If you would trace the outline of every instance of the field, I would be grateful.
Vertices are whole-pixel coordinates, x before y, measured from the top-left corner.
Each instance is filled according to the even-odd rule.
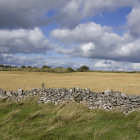
[[[36,88],[41,88],[41,83],[45,82],[45,87],[48,88],[63,88],[63,87],[67,88],[75,86],[81,88],[89,88],[93,91],[103,91],[107,89],[111,89],[119,91],[130,94],[140,94],[140,74],[132,73],[111,73],[91,72],[84,72],[64,73],[57,73],[37,72],[15,72],[5,71],[1,71],[0,74],[0,88],[2,88],[6,90],[16,90],[19,88],[27,89]]]
[[[90,110],[82,104],[76,103],[66,103],[56,106],[52,104],[38,104],[36,99],[29,98],[21,102],[17,103],[10,101],[6,102],[4,101],[0,101],[0,139],[3,140],[140,140],[140,112],[134,112],[126,116],[120,113],[116,112],[108,112],[101,110]]]
[[[72,102],[68,103],[63,103],[57,106],[53,104],[46,104],[38,103],[38,96],[34,97],[31,97],[18,103],[13,101],[0,100],[0,139],[3,140],[113,140],[140,140],[140,112],[136,111],[131,113],[127,115],[124,115],[118,111],[114,112],[102,110],[91,110],[82,104]],[[0,71],[0,88],[7,90],[15,90],[19,88],[27,89],[36,88],[41,88],[41,85],[44,81],[46,88],[58,88],[65,87],[69,88],[74,86],[84,88],[89,88],[94,91],[103,91],[106,89],[110,89],[117,90],[131,94],[140,94],[140,74],[120,73],[111,73],[91,72],[87,72],[79,73],[81,72],[69,73],[57,73],[35,72],[9,72]]]

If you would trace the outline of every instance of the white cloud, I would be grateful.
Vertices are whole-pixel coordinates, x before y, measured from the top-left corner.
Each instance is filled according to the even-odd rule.
[[[119,62],[108,60],[96,60],[96,62],[94,66],[95,69],[110,70],[115,70],[113,69],[118,70],[123,70],[121,69],[125,68],[123,62]]]
[[[104,0],[85,0],[69,0],[69,1],[61,11],[61,14],[58,20],[56,20],[64,26],[62,27],[73,27],[77,25],[83,19],[87,17],[92,17],[98,14],[102,14],[102,12],[108,11],[112,11],[118,9],[116,8],[127,7],[132,7],[138,4],[138,0]]]
[[[140,68],[140,63],[133,63],[132,66],[133,71],[134,70],[138,70],[139,72]]]
[[[52,48],[53,48],[53,46],[46,38],[43,34],[41,30],[38,28],[36,28],[32,30],[19,29],[17,30],[0,30],[0,53],[9,53],[13,54],[20,53],[28,54],[33,53],[46,53],[46,51]]]
[[[140,54],[139,56],[140,50],[140,39],[134,39],[130,34],[126,33],[122,36],[120,36],[113,32],[110,27],[102,26],[93,22],[89,22],[91,23],[81,24],[76,27],[72,29],[57,29],[51,32],[51,35],[56,38],[60,40],[62,42],[67,42],[72,44],[75,43],[75,50],[73,50],[73,55],[73,56],[89,58],[96,59],[115,60],[118,61],[139,62],[140,58]],[[70,53],[71,55],[72,53],[72,52]]]
[[[140,30],[139,26],[140,20],[140,13],[139,15],[140,11],[140,4],[136,5],[138,6],[135,6],[127,17],[127,23],[128,29],[131,35],[136,38],[136,37],[140,37]]]
[[[107,70],[112,71],[110,70],[125,71],[139,71],[140,69],[140,63],[136,63],[126,62],[118,62],[110,60],[95,60],[94,68],[92,69],[99,70]]]
[[[88,52],[95,49],[95,47],[94,43],[90,42],[86,44],[83,44],[81,47],[83,51]]]
[[[101,0],[97,0],[99,1],[93,0],[88,0],[84,1],[84,6],[83,10],[84,16],[90,15],[91,17],[94,13],[95,16],[96,13],[100,13],[104,11],[111,11],[118,8],[122,7],[131,6],[135,5],[137,2],[137,0],[132,0],[134,1],[130,0],[105,0],[107,1]]]
[[[132,7],[137,4],[138,0],[105,0],[107,1],[101,0],[51,0],[12,0],[12,3],[11,0],[0,0],[0,28],[33,28],[40,25],[46,24],[52,22],[56,22],[63,27],[73,27],[79,24],[81,20],[82,20],[87,17],[92,16],[90,17],[97,15],[95,14],[100,14],[105,11],[112,11],[118,8],[123,7],[129,6]],[[54,11],[55,14],[50,17],[47,16],[47,14],[50,10]]]
[[[62,40],[60,41],[69,42],[74,42],[72,41],[79,42],[90,42],[92,40],[93,42],[95,38],[98,38],[103,35],[102,34],[106,33],[106,36],[107,35],[108,35],[107,33],[109,33],[111,32],[111,28],[106,26],[103,26],[103,27],[98,24],[94,23],[95,22],[91,22],[86,24],[81,24],[77,26],[73,29],[56,29],[51,32],[51,35],[56,38]],[[118,35],[114,34],[111,34],[113,36],[111,37],[116,36]]]
[[[60,11],[66,4],[68,0],[31,0],[0,0],[0,28],[33,28],[39,25],[42,25],[47,23],[48,18],[46,15],[49,10],[51,10]]]
[[[64,66],[68,64],[77,66],[84,63],[79,64],[74,62],[66,61],[63,64],[63,59],[55,61],[56,63],[52,61],[46,62],[44,59],[46,58],[39,58],[36,63],[35,58],[23,57],[18,58],[15,54],[21,53],[26,54],[36,53],[37,54],[46,53],[47,50],[51,49],[55,46],[50,43],[40,29],[35,27],[53,22],[58,24],[60,29],[56,29],[51,32],[51,35],[61,41],[61,45],[67,43],[70,48],[54,48],[55,51],[64,55],[84,58],[97,59],[102,59],[102,61],[97,62],[96,67],[101,66],[105,68],[115,68],[119,69],[119,64],[122,69],[122,64],[114,61],[121,61],[134,62],[132,66],[137,69],[139,68],[138,62],[140,61],[140,30],[139,26],[140,20],[140,5],[138,0],[72,0],[33,0],[26,0],[22,1],[18,0],[0,0],[0,41],[0,58],[1,62],[11,63],[15,61],[18,64],[25,63],[35,63],[40,65],[39,60],[42,63],[56,65],[60,64]],[[93,22],[78,25],[80,23],[87,18],[92,17],[105,11],[112,11],[121,7],[132,7],[133,9],[127,17],[127,32],[121,36],[113,32],[112,27],[102,26]],[[47,16],[47,13],[52,11],[54,14]],[[111,60],[110,62],[107,60]]]

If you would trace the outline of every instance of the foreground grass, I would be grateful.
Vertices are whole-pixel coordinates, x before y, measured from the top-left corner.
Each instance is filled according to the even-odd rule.
[[[31,98],[19,103],[15,103],[11,101],[0,101],[0,139],[3,140],[113,140],[140,140],[140,112],[134,112],[126,116],[125,116],[120,113],[107,112],[102,110],[90,110],[81,104],[75,103],[65,103],[57,106],[50,104],[38,104],[37,98]]]
[[[8,71],[0,71],[0,88],[1,88],[5,90],[16,90],[19,88],[26,89],[39,88],[41,87],[41,83],[45,83],[46,88],[61,88],[65,87],[66,88],[70,88],[74,86],[81,88],[88,88],[92,90],[97,92],[99,91],[103,91],[107,89],[112,89],[116,91],[119,91],[130,94],[140,94],[140,73],[111,73],[91,72],[85,72],[65,73],[56,73],[38,72],[34,72]]]

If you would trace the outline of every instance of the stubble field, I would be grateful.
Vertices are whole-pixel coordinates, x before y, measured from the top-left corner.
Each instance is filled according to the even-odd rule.
[[[91,72],[85,72],[65,73],[57,73],[37,72],[13,72],[1,71],[0,74],[0,88],[2,88],[6,90],[16,90],[19,88],[28,89],[37,88],[41,88],[41,83],[45,83],[45,87],[48,88],[64,88],[62,87],[69,88],[75,86],[75,87],[84,88],[89,88],[93,91],[103,91],[107,89],[111,89],[119,91],[130,94],[140,94],[140,74],[130,73],[111,73]]]

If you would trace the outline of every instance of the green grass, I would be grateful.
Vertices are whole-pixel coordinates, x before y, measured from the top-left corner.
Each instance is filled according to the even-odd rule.
[[[101,110],[90,110],[83,105],[78,103],[64,103],[58,106],[51,104],[38,104],[37,98],[30,98],[18,103],[10,101],[0,101],[0,140],[140,140],[140,112],[134,112],[126,116],[118,112],[108,112]]]

